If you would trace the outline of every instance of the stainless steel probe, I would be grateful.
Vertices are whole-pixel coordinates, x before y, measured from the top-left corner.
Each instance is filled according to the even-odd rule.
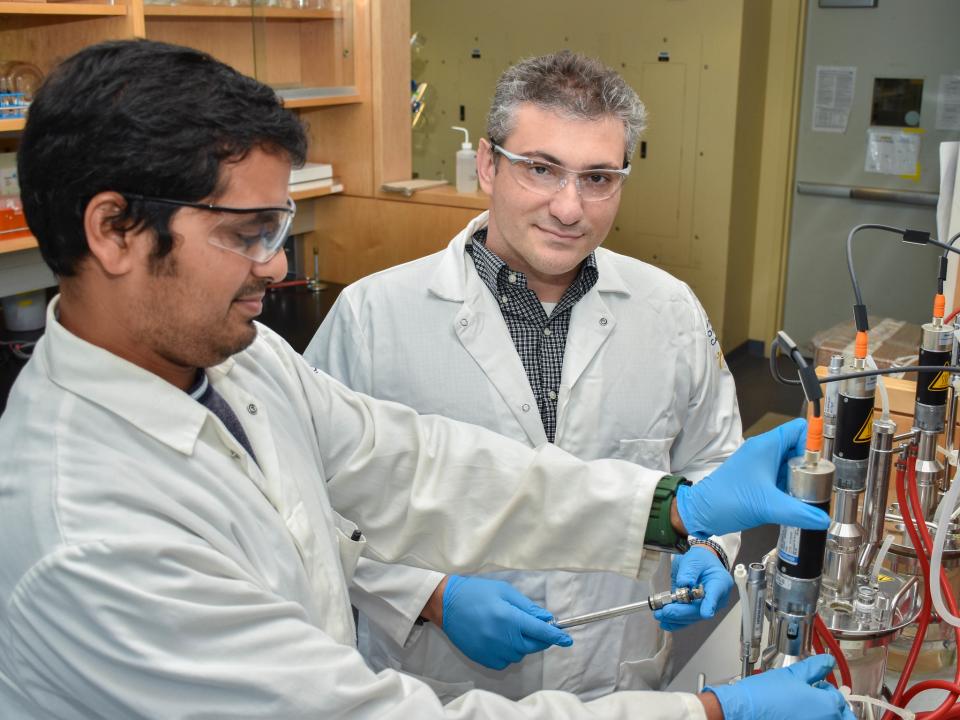
[[[651,596],[646,600],[621,606],[554,621],[553,625],[561,629],[569,628],[640,611],[647,610],[655,611],[660,609],[666,605],[674,603],[689,604],[704,597],[704,590],[701,584],[693,588],[679,588],[674,591],[664,591]]]

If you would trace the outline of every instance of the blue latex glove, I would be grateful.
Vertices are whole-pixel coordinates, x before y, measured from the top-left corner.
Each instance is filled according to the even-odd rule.
[[[732,685],[709,686],[705,689],[715,694],[723,710],[724,720],[794,720],[799,717],[809,720],[855,720],[855,716],[844,698],[838,690],[824,680],[835,664],[833,657],[825,654],[808,658],[793,665],[751,676]]]
[[[448,579],[443,598],[443,630],[460,651],[473,661],[498,671],[530,654],[542,651],[551,645],[570,646],[574,641],[565,632],[549,624],[554,615],[531,601],[507,583],[482,578],[451,575]]]
[[[724,567],[715,553],[704,546],[694,546],[682,555],[673,555],[671,570],[673,591],[680,587],[692,587],[702,583],[704,587],[704,598],[689,604],[674,603],[654,612],[654,616],[665,631],[675,631],[700,620],[713,617],[718,608],[725,606],[734,583],[732,576]]]
[[[788,459],[803,453],[806,435],[806,420],[796,419],[758,436],[747,440],[734,454],[710,475],[691,487],[682,485],[677,492],[677,510],[689,534],[705,537],[741,531],[769,523],[821,530],[828,528],[830,520],[826,513],[791,497],[781,491],[786,487]]]

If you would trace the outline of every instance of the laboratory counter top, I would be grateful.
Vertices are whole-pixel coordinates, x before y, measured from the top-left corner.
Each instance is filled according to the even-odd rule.
[[[297,352],[303,352],[344,286],[330,283],[318,293],[302,286],[280,288],[268,291],[264,299],[262,313],[258,320],[284,337]],[[15,356],[5,344],[14,342],[25,343],[36,341],[42,335],[41,331],[15,333],[0,330],[0,342],[5,343],[0,349],[0,414],[4,410],[11,387],[26,361]]]

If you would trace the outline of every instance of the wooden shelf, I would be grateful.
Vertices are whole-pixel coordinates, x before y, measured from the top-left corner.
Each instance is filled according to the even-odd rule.
[[[0,239],[0,255],[26,250],[38,247],[37,239],[32,236],[27,236],[7,239]],[[292,190],[290,195],[293,200],[298,201],[340,193],[344,190],[341,183],[335,183],[334,185],[324,188],[316,188],[300,191]]]
[[[355,104],[363,101],[362,95],[356,94],[350,95],[320,96],[315,97],[295,98],[284,98],[283,101],[284,106],[291,109],[304,109],[333,106]]]
[[[3,254],[26,250],[38,247],[36,239],[32,236],[26,236],[4,240],[0,240],[0,254]]]
[[[123,5],[114,5],[91,3],[72,3],[8,2],[0,1],[0,14],[27,15],[62,15],[67,16],[71,15],[96,16],[123,16],[127,14],[127,7]]]
[[[25,126],[25,118],[14,118],[12,119],[0,119],[0,132],[10,132],[21,131]]]
[[[399,193],[390,193],[382,191],[377,191],[377,197],[387,200],[394,200],[414,203],[466,208],[480,210],[485,210],[489,208],[489,196],[478,190],[472,193],[458,193],[454,185],[445,185],[414,192],[410,197],[406,197]]]
[[[321,188],[315,188],[304,190],[296,190],[293,185],[291,188],[290,196],[294,201],[298,201],[326,196],[343,192],[343,185],[336,181],[332,186]]]
[[[254,19],[259,18],[301,20],[336,19],[342,17],[342,13],[332,10],[265,7],[250,8],[250,6],[242,7],[199,5],[160,5],[146,4],[144,8],[144,16],[149,17],[188,17],[233,18]]]

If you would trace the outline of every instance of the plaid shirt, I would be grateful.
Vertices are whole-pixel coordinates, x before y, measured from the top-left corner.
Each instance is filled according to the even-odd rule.
[[[573,307],[597,282],[598,272],[593,252],[584,260],[575,279],[567,289],[549,317],[536,294],[528,288],[525,275],[510,269],[503,260],[485,247],[487,228],[483,227],[475,233],[467,247],[480,278],[498,301],[505,322],[525,370],[537,404],[548,442],[554,442],[556,430],[557,404],[565,346]]]

